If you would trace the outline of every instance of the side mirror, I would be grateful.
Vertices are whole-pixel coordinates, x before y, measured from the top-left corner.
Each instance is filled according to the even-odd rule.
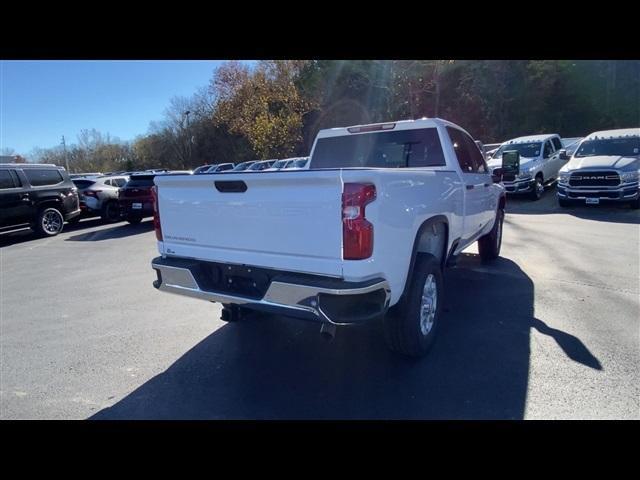
[[[519,152],[514,150],[515,151],[505,151],[502,156],[502,175],[510,175],[517,176],[519,173],[520,161]]]
[[[566,149],[563,149],[559,150],[559,158],[562,160],[568,160],[569,158],[568,154]]]
[[[503,168],[498,167],[494,169],[492,173],[492,177],[493,183],[500,183],[502,180],[503,172]]]

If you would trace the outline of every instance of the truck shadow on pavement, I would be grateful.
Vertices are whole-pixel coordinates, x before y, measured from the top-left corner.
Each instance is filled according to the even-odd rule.
[[[559,206],[557,199],[555,188],[547,188],[539,201],[533,201],[526,196],[512,195],[507,196],[506,213],[525,214],[565,214],[587,220],[602,221],[606,222],[619,223],[640,224],[640,211],[631,209],[628,205],[622,204],[609,203],[598,205],[593,205],[575,204],[569,207],[565,208]]]
[[[100,241],[121,238],[148,232],[153,230],[153,221],[144,221],[138,224],[133,224],[125,223],[109,228],[96,230],[72,236],[64,240],[66,241]]]
[[[98,412],[91,419],[521,419],[524,415],[528,381],[531,328],[552,337],[571,359],[590,368],[601,369],[600,363],[577,338],[548,326],[534,316],[534,286],[530,278],[512,261],[502,258],[491,264],[482,264],[477,255],[465,254],[446,275],[447,295],[439,338],[428,356],[416,361],[397,356],[386,349],[380,325],[338,330],[335,340],[328,343],[320,337],[318,325],[285,318],[255,315],[239,323],[224,325],[187,352],[164,372],[151,379],[111,407]]]

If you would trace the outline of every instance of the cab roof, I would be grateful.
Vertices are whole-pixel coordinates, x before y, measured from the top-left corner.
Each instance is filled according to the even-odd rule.
[[[415,120],[405,120],[359,125],[355,125],[347,127],[340,127],[320,130],[316,138],[322,138],[372,132],[377,131],[393,131],[426,128],[432,128],[438,126],[450,126],[464,130],[459,126],[446,120],[438,118],[430,118],[425,117]]]
[[[610,138],[631,137],[635,137],[640,136],[640,128],[630,128],[628,129],[619,129],[602,131],[594,132],[588,135],[584,140],[591,140],[596,138]]]
[[[0,167],[5,167],[22,168],[20,169],[29,168],[42,168],[44,167],[49,168],[64,169],[64,167],[53,164],[48,164],[26,163],[0,163]]]

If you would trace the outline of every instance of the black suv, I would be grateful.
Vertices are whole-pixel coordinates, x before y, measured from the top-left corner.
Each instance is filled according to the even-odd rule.
[[[30,227],[42,236],[54,236],[62,231],[64,222],[72,219],[80,215],[79,201],[77,189],[70,179],[65,169],[56,165],[34,164],[0,164],[0,232],[21,228]]]

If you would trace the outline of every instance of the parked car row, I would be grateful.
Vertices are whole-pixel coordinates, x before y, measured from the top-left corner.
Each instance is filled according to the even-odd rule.
[[[237,164],[231,163],[225,163],[210,165],[204,165],[195,169],[192,173],[197,174],[228,173],[264,171],[295,170],[305,169],[309,167],[309,157],[294,157],[294,158],[263,160],[246,161]]]
[[[561,207],[568,207],[575,203],[596,204],[603,202],[621,202],[628,203],[634,208],[640,208],[640,192],[638,185],[640,162],[639,158],[640,146],[640,129],[632,128],[595,132],[585,137],[561,139],[559,135],[555,134],[520,137],[505,142],[493,152],[488,160],[489,169],[501,167],[503,155],[507,152],[516,152],[518,156],[518,173],[503,176],[503,184],[508,194],[528,194],[532,200],[539,200],[546,186],[557,183],[557,194],[558,202]]]
[[[103,175],[96,172],[70,175],[63,167],[50,164],[27,164],[5,163],[0,165],[0,232],[30,228],[41,236],[55,236],[63,230],[65,222],[74,224],[84,218],[101,217],[104,222],[110,223],[124,219],[132,223],[139,223],[144,217],[152,215],[153,210],[151,192],[154,177],[158,175],[189,175],[192,171],[179,171],[159,170],[140,172],[117,172]]]

